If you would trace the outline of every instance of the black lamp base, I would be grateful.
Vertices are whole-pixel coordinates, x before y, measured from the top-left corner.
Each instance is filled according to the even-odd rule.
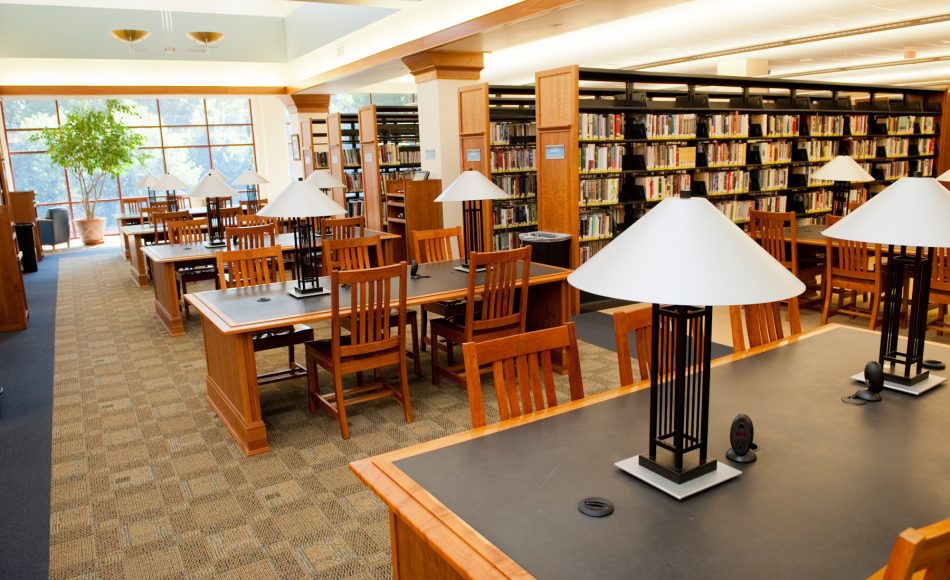
[[[901,374],[891,373],[884,371],[883,374],[885,381],[907,386],[912,386],[927,380],[929,376],[929,371],[923,371],[915,375],[905,376]]]
[[[209,248],[217,248],[226,247],[227,243],[223,240],[217,241],[212,240],[204,242],[204,247]]]
[[[317,296],[328,295],[330,294],[330,289],[328,288],[319,287],[302,289],[297,286],[293,286],[288,290],[288,294],[293,297],[299,299]]]
[[[893,381],[888,373],[884,373],[884,381],[883,388],[916,396],[920,395],[944,383],[947,379],[945,377],[934,374],[928,374],[926,379],[912,384],[908,384],[901,382]],[[863,371],[851,376],[851,379],[862,384],[866,384]]]
[[[645,455],[639,455],[639,464],[643,467],[671,481],[676,484],[682,484],[707,474],[717,469],[718,461],[712,460],[697,464],[691,467],[685,467],[681,470],[677,470],[671,466],[663,464],[651,459]]]
[[[678,484],[667,479],[641,464],[640,459],[644,456],[635,456],[614,463],[616,467],[647,484],[678,500],[682,500],[726,482],[742,474],[740,470],[725,464],[719,464],[715,461],[706,462],[715,466],[706,474],[692,479],[682,484]]]

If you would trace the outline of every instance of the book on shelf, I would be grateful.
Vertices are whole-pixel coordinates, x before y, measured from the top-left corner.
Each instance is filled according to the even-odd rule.
[[[380,165],[400,165],[417,164],[421,163],[421,152],[417,144],[407,145],[387,142],[379,144],[379,161]]]
[[[579,248],[579,258],[581,265],[585,262],[600,250],[604,248],[610,241],[608,238],[604,240],[595,240],[581,244]]]
[[[910,163],[906,160],[882,162],[873,163],[870,172],[876,179],[893,180],[910,175]]]
[[[359,148],[350,148],[342,150],[343,160],[344,165],[360,165],[361,161],[360,156],[360,152]]]
[[[822,115],[808,115],[806,124],[808,131],[808,135],[817,137],[820,136],[842,136],[844,133],[844,115],[830,115],[824,114]]]
[[[829,190],[816,190],[795,195],[795,200],[799,206],[796,210],[806,213],[817,213],[831,210],[833,202],[833,192]]]
[[[936,129],[936,118],[933,116],[921,116],[917,117],[918,123],[918,133],[925,134],[930,134],[935,133]]]
[[[753,200],[753,208],[759,211],[780,212],[786,212],[788,196],[774,195],[776,196],[763,197],[757,198]]]
[[[888,137],[876,140],[876,150],[883,150],[883,155],[875,155],[883,157],[905,157],[909,155],[910,147],[910,138]]]
[[[642,134],[648,139],[682,139],[695,138],[697,134],[697,115],[693,113],[663,113],[659,114],[649,114],[633,116],[632,125],[643,125]]]
[[[493,233],[493,246],[496,251],[513,249],[521,247],[521,244],[519,235],[526,232],[537,231],[527,228],[526,229],[517,231],[501,231]]]
[[[492,181],[510,196],[515,197],[535,197],[537,194],[537,175],[534,173],[522,173],[518,174],[497,174],[492,176]]]
[[[872,139],[856,139],[851,142],[850,151],[850,155],[854,160],[865,159],[870,159],[876,157],[876,141]]]
[[[918,160],[914,160],[913,172],[918,174],[923,177],[929,177],[934,175],[935,159],[920,159]]]
[[[696,147],[670,143],[634,143],[633,148],[633,155],[643,159],[644,169],[650,170],[669,169],[681,169],[696,168]]]
[[[716,201],[712,202],[715,207],[727,217],[734,222],[745,222],[749,220],[750,211],[752,207],[752,200],[730,200],[728,201]]]
[[[315,169],[325,168],[329,167],[329,152],[321,151],[314,151],[314,157]]]
[[[799,136],[799,115],[777,114],[758,114],[752,116],[752,125],[760,127],[761,136],[768,137]]]
[[[580,213],[580,229],[579,236],[582,241],[588,238],[595,238],[612,237],[613,233],[613,210],[601,209],[603,210],[585,210]]]
[[[619,201],[619,197],[621,185],[621,179],[618,177],[605,177],[593,179],[583,179],[580,183],[580,205],[596,204],[615,203]]]
[[[589,144],[584,144],[580,147],[579,158],[581,171],[593,172],[602,171],[620,171],[622,168],[622,160],[624,153],[624,146],[616,144],[607,145]]]
[[[744,113],[734,112],[730,113],[717,113],[707,116],[706,123],[708,137],[713,138],[745,138],[749,136],[749,115]]]
[[[746,165],[746,144],[739,142],[707,142],[699,145],[699,153],[705,156],[706,167]]]
[[[352,199],[347,199],[347,213],[349,217],[354,217],[363,215],[363,203],[364,203],[362,198],[356,198]]]
[[[886,130],[888,135],[907,135],[914,134],[915,130],[915,116],[891,116],[886,119]]]
[[[658,200],[667,197],[676,197],[681,192],[685,190],[691,190],[692,176],[686,172],[681,174],[675,174],[644,176],[637,176],[634,180],[634,185],[643,190],[645,201],[651,201]],[[582,180],[582,186],[586,183]],[[619,189],[619,178],[617,185]]]
[[[509,227],[526,224],[537,224],[537,204],[533,203],[522,203],[513,205],[504,205],[502,206],[495,204],[492,209],[494,227]]]
[[[360,191],[363,189],[362,184],[362,177],[360,172],[344,172],[343,177],[344,177],[343,181],[346,185],[346,191]]]
[[[833,181],[819,180],[815,180],[810,175],[819,169],[819,166],[798,166],[793,168],[789,184],[792,187],[808,187],[832,185]]]
[[[821,161],[829,161],[833,159],[837,153],[837,142],[830,140],[810,140],[799,143],[799,148],[807,153],[807,160],[812,162]]]
[[[932,137],[926,137],[924,138],[918,138],[916,142],[917,150],[917,155],[933,155],[935,152],[936,140]]]
[[[758,164],[779,164],[792,162],[792,155],[793,143],[789,141],[777,141],[773,142],[759,142],[749,143],[748,147],[748,151]]]
[[[750,171],[750,189],[756,191],[771,191],[787,189],[789,185],[789,167],[771,167],[762,169]]]
[[[380,171],[381,188],[383,192],[387,191],[387,186],[389,182],[397,180],[403,180],[412,179],[415,170],[399,170],[395,171]]]
[[[707,196],[743,193],[749,192],[750,187],[750,173],[744,170],[730,170],[728,171],[721,171],[699,172],[693,176],[693,180],[704,182]]]
[[[494,149],[490,152],[490,163],[492,172],[527,170],[535,170],[535,146],[522,147]]]
[[[623,114],[610,114],[580,113],[579,126],[579,140],[620,140],[624,139]]]
[[[536,138],[536,124],[533,122],[499,122],[490,122],[490,143],[493,145],[506,145],[516,141],[531,139]]]
[[[869,124],[868,119],[868,115],[850,115],[846,118],[848,119],[849,134],[853,136],[864,136],[868,134],[868,128]]]

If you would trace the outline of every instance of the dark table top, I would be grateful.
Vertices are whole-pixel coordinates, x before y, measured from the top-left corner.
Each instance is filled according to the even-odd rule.
[[[898,533],[908,527],[918,527],[950,517],[950,452],[945,429],[950,422],[950,387],[943,386],[919,398],[886,391],[882,403],[858,407],[842,403],[839,398],[857,390],[849,377],[877,355],[879,335],[840,326],[771,351],[714,368],[711,387],[710,454],[722,460],[728,447],[728,425],[737,413],[747,413],[754,422],[759,461],[737,467],[744,473],[735,480],[680,502],[616,469],[613,462],[647,451],[649,391],[643,390],[503,431],[396,461],[396,466],[529,572],[540,578],[865,578],[885,563]],[[607,518],[589,518],[578,513],[576,503],[586,496],[603,496],[613,501],[617,510]],[[930,356],[950,360],[950,349],[927,346]]]
[[[825,245],[827,239],[820,234],[826,227],[822,224],[810,224],[797,226],[797,230],[798,242],[802,244],[815,245]],[[790,227],[786,227],[783,232],[787,241],[791,236],[791,231]]]
[[[208,291],[185,295],[187,299],[207,318],[212,321],[224,332],[244,332],[269,328],[283,324],[326,319],[330,317],[332,297],[328,294],[299,299],[289,295],[288,290],[295,285],[295,281],[288,282],[245,288]],[[420,264],[418,274],[427,278],[407,280],[407,304],[412,305],[434,302],[440,300],[464,298],[467,292],[468,274],[454,269],[460,264],[460,260]],[[569,270],[532,262],[530,281],[533,284],[566,279]],[[341,306],[349,306],[349,296],[346,289],[341,289]],[[329,277],[320,277],[320,284],[325,288],[329,288]],[[477,273],[476,279],[479,286],[483,283],[484,273]]]
[[[141,214],[137,211],[132,213],[118,213],[113,216],[117,221],[137,219],[141,219]],[[197,207],[193,208],[189,208],[189,213],[193,216],[202,216],[206,215],[207,211],[205,207]]]

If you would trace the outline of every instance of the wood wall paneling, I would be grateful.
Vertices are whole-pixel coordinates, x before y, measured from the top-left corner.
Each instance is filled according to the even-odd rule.
[[[376,105],[369,105],[358,109],[361,150],[361,159],[364,201],[363,214],[366,218],[366,224],[368,228],[376,230],[383,230],[382,215],[382,199],[379,166],[379,149],[377,137]]]

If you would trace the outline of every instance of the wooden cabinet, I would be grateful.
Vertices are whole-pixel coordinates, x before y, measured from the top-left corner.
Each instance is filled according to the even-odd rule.
[[[27,328],[28,309],[20,262],[20,254],[13,225],[13,218],[12,211],[9,205],[2,205],[0,209],[0,331],[8,331],[21,330]]]
[[[11,191],[9,194],[9,203],[11,207],[13,220],[14,224],[33,224],[33,241],[37,259],[42,261],[43,253],[37,223],[37,214],[35,204],[35,193],[32,191]]]
[[[402,236],[404,242],[394,245],[393,261],[417,259],[414,255],[408,232],[443,228],[441,204],[434,201],[442,190],[441,180],[432,179],[419,181],[407,180],[388,180],[384,206],[384,216],[387,231]]]

